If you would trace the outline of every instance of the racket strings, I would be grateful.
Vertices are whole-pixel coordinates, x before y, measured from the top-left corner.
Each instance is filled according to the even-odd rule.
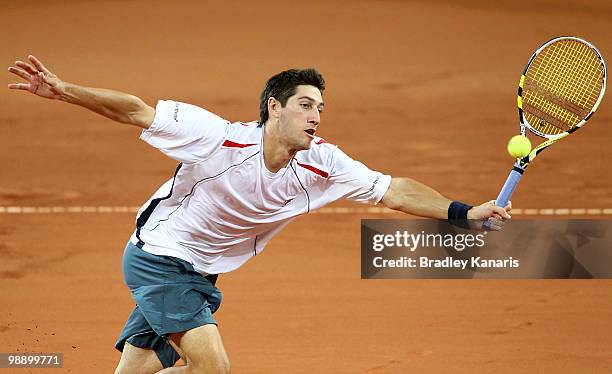
[[[585,44],[574,40],[563,40],[552,44],[540,52],[529,67],[526,73],[525,85],[523,91],[523,109],[525,113],[527,122],[540,132],[550,135],[556,135],[572,128],[581,122],[584,117],[589,114],[596,103],[602,88],[604,70],[598,54]]]
[[[538,70],[545,82],[549,83],[546,88],[579,105],[583,108],[587,106],[587,100],[590,95],[584,95],[590,88],[598,94],[599,88],[594,85],[597,81],[593,79],[593,75],[597,75],[596,79],[601,77],[601,65],[597,56],[589,47],[581,43],[574,41],[565,41],[556,43],[543,51]]]

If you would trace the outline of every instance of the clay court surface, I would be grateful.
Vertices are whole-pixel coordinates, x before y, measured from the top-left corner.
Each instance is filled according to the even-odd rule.
[[[498,1],[311,1],[289,5],[283,2],[234,2],[96,1],[4,1],[0,10],[0,60],[6,66],[33,53],[64,80],[134,93],[152,105],[159,99],[169,98],[199,105],[232,121],[257,119],[259,91],[269,76],[288,67],[317,66],[327,78],[326,107],[319,134],[371,168],[396,176],[407,175],[435,187],[447,196],[475,203],[494,198],[513,162],[505,153],[506,140],[517,131],[515,97],[519,73],[536,46],[557,35],[577,35],[593,42],[612,62],[612,5],[606,1]],[[603,373],[612,372],[612,285],[611,281],[523,280],[433,281],[360,279],[359,228],[361,218],[406,218],[398,214],[349,213],[314,214],[297,219],[256,258],[237,271],[220,277],[219,285],[226,297],[216,317],[235,373]],[[120,357],[112,345],[133,305],[120,270],[122,250],[134,227],[134,213],[64,213],[0,214],[0,352],[64,352],[64,368],[52,372],[111,373]],[[140,206],[173,172],[176,163],[138,140],[139,129],[122,126],[79,108],[4,89],[0,91],[0,207],[31,207]],[[612,208],[611,174],[612,100],[608,96],[590,123],[570,139],[554,146],[532,165],[512,201],[517,208]],[[2,84],[18,81],[5,72]],[[23,372],[40,373],[46,369],[28,369]]]

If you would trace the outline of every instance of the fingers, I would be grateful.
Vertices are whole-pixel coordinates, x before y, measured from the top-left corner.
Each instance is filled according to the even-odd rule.
[[[506,209],[496,206],[492,206],[494,207],[491,207],[493,213],[495,213],[504,219],[510,219],[511,217],[506,210]]]
[[[15,65],[21,68],[27,72],[28,73],[33,75],[38,73],[38,72],[34,67],[29,64],[25,62],[19,60],[15,62]]]
[[[50,71],[43,65],[41,61],[36,58],[35,56],[31,55],[29,55],[28,58],[31,63],[40,71],[41,71],[46,74],[50,73]]]
[[[494,213],[489,217],[492,218],[496,220],[503,220],[502,216],[496,213]]]
[[[31,75],[24,71],[20,69],[14,67],[10,67],[9,66],[8,71],[24,79],[25,80],[29,80],[31,76]]]
[[[496,200],[492,200],[482,204],[488,206],[495,208],[502,208],[495,205]],[[512,209],[512,202],[510,201],[508,201],[507,205],[502,209],[506,211],[506,212],[510,212]],[[494,211],[497,211],[497,209],[494,209]]]
[[[492,218],[487,221],[488,223],[487,230],[494,231],[501,231],[503,227],[504,223],[504,221],[500,219],[494,219]]]
[[[8,88],[11,89],[25,90],[29,91],[29,89],[30,85],[25,83],[18,83],[16,84],[8,84]]]
[[[496,200],[491,200],[487,202],[482,205],[492,206],[495,206]],[[510,211],[512,208],[512,202],[510,201],[509,200],[507,204],[504,208],[508,211]]]

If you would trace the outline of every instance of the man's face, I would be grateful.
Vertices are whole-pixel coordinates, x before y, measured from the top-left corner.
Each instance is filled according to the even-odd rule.
[[[314,138],[314,134],[320,122],[320,114],[323,108],[322,96],[320,90],[314,86],[306,85],[301,85],[296,87],[296,91],[294,95],[289,98],[285,106],[280,109],[279,130],[284,143],[291,149],[297,151],[309,149],[311,142]]]

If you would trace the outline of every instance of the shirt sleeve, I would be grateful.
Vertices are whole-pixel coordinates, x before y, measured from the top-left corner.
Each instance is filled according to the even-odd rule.
[[[194,163],[208,158],[213,151],[219,148],[225,139],[228,130],[229,122],[199,107],[179,102],[160,100],[156,106],[156,112],[153,122],[149,128],[142,131],[140,138],[173,159],[185,163]]]
[[[362,163],[351,158],[338,148],[333,152],[332,163],[332,169],[329,179],[330,186],[328,192],[331,196],[335,196],[362,203],[378,204],[388,189],[391,182],[391,176],[372,170]]]

